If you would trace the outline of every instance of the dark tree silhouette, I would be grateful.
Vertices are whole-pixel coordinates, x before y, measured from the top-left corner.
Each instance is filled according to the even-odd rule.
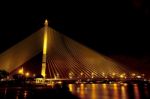
[[[13,77],[15,80],[24,80],[25,78],[25,76],[21,74],[14,74]]]
[[[9,74],[8,72],[4,70],[0,70],[0,79],[6,78]]]

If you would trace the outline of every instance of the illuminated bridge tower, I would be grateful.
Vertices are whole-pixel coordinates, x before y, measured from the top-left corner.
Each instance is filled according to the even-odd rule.
[[[42,67],[41,74],[45,79],[46,75],[46,64],[47,50],[47,41],[48,37],[47,39],[48,29],[48,20],[45,20],[44,27],[44,37],[43,48],[43,52],[42,63]]]

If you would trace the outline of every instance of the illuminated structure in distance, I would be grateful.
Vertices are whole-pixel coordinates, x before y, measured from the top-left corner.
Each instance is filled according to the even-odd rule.
[[[72,79],[77,78],[109,78],[113,78],[117,77],[126,78],[130,73],[130,76],[133,72],[125,66],[102,54],[98,53],[95,51],[79,43],[64,35],[59,32],[48,26],[48,20],[45,20],[44,27],[40,29],[27,38],[21,41],[4,52],[0,54],[0,61],[1,65],[0,69],[4,69],[8,71],[9,72],[13,72],[18,71],[19,67],[24,65],[26,62],[35,57],[42,52],[42,67],[40,67],[40,72],[34,72],[35,74],[39,74],[39,73],[45,78],[55,78],[53,79],[62,78]],[[34,70],[38,67],[34,66]],[[26,66],[24,66],[24,67],[26,71]],[[32,74],[32,71],[29,72]],[[134,75],[131,77],[135,77]],[[137,76],[137,74],[135,71],[134,74],[135,72]]]
[[[43,47],[43,51],[42,64],[41,74],[45,79],[46,73],[46,64],[47,50],[47,43],[48,37],[47,39],[48,27],[48,20],[45,20],[44,27],[44,38]]]

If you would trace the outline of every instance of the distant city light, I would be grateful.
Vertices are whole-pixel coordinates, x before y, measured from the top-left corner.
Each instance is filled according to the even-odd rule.
[[[143,78],[139,75],[135,77],[139,78]]]
[[[29,72],[26,72],[25,76],[27,77],[31,74]]]
[[[22,68],[18,70],[19,75],[20,74],[23,74],[24,73],[23,66]]]

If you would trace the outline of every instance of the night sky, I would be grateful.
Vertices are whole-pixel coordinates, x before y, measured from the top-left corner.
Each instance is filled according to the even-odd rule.
[[[1,53],[18,42],[24,39],[42,27],[43,27],[43,23],[46,17],[49,21],[49,26],[50,26],[73,39],[100,53],[104,54],[111,57],[116,60],[124,64],[137,69],[143,71],[150,69],[150,39],[149,35],[150,31],[150,0],[113,0],[107,1],[103,0],[98,2],[91,1],[93,2],[72,2],[74,1],[68,2],[38,2],[25,2],[9,3],[1,4],[0,11],[0,46],[1,44],[0,51]]]

